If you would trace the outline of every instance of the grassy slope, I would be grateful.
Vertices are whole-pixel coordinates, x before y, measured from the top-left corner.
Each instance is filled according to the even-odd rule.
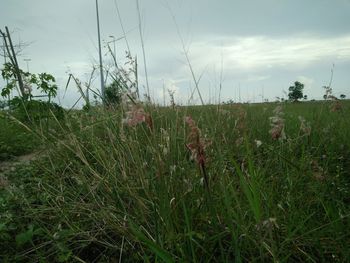
[[[350,145],[350,104],[344,100],[342,112],[329,112],[330,104],[314,103],[287,104],[283,106],[287,141],[272,141],[269,132],[269,119],[276,104],[225,106],[222,112],[213,106],[182,108],[177,110],[156,108],[145,109],[152,114],[154,129],[150,130],[145,123],[121,130],[121,117],[115,112],[96,112],[90,115],[80,115],[72,116],[64,131],[65,139],[58,142],[54,139],[57,135],[50,133],[51,150],[46,157],[31,166],[20,169],[9,177],[11,184],[1,191],[0,241],[4,245],[3,260],[35,261],[45,257],[57,261],[103,261],[118,260],[120,256],[125,261],[220,261],[341,261],[350,257],[349,195]],[[203,186],[202,174],[185,145],[188,141],[189,128],[185,126],[184,116],[192,116],[201,130],[202,136],[213,142],[206,150],[207,158],[206,169],[210,182],[209,193]],[[299,116],[303,116],[311,125],[311,136],[301,135]],[[258,148],[254,140],[262,140],[262,145]]]
[[[2,116],[0,111],[0,161],[8,160],[15,156],[23,155],[32,151],[38,146],[38,142],[32,134],[23,127],[14,121],[7,118],[7,117]]]

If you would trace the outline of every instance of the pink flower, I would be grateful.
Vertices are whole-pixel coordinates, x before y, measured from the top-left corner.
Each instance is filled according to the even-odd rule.
[[[129,126],[130,127],[134,127],[139,124],[143,122],[147,122],[146,123],[152,131],[153,126],[152,119],[150,115],[144,111],[144,110],[141,106],[135,105],[130,111],[126,112],[126,117],[127,118],[123,119],[123,123]]]
[[[334,101],[331,106],[331,112],[340,112],[342,110],[342,106],[340,102],[337,100],[338,101]]]
[[[191,154],[191,157],[199,164],[204,166],[206,162],[205,150],[211,143],[212,142],[204,138],[201,138],[200,130],[196,125],[195,121],[190,117],[186,115],[185,120],[185,121],[190,128],[191,130],[187,138],[188,142],[185,146],[190,150]]]
[[[191,130],[187,138],[188,142],[186,146],[189,150],[191,153],[191,157],[197,162],[200,169],[200,171],[203,177],[203,181],[206,189],[209,191],[209,179],[206,170],[206,164],[207,160],[205,154],[205,150],[211,143],[212,142],[204,138],[201,138],[200,130],[197,126],[195,122],[191,117],[187,116],[186,118],[185,116],[185,121],[190,128]]]
[[[272,139],[276,140],[278,139],[282,140],[286,139],[286,136],[284,130],[284,123],[282,107],[281,106],[277,106],[274,110],[273,112],[274,114],[275,115],[269,118],[270,122],[271,130],[270,128],[269,132],[271,135]]]
[[[302,116],[298,116],[298,118],[300,121],[300,132],[308,136],[311,134],[311,128],[310,123],[306,122],[306,121]]]

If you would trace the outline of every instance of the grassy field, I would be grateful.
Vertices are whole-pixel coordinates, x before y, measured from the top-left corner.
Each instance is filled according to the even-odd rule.
[[[350,101],[342,101],[337,104],[333,102],[274,103],[215,106],[169,107],[141,106],[127,110],[114,109],[104,110],[95,108],[88,112],[73,112],[39,139],[46,149],[38,160],[3,176],[0,183],[0,262],[145,262],[306,262],[344,262],[350,259],[350,173]],[[12,125],[1,125],[0,150],[6,154],[2,145],[14,148],[22,145],[26,150],[28,140],[19,138],[19,134],[12,131]],[[26,131],[23,136],[34,136]]]

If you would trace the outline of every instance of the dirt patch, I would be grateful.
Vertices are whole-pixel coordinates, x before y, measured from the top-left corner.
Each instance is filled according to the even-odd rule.
[[[10,183],[5,175],[16,170],[16,166],[21,165],[29,164],[30,162],[34,160],[38,157],[38,153],[29,153],[31,154],[27,154],[20,156],[19,156],[14,159],[13,160],[0,162],[0,189],[7,186]]]
[[[29,162],[36,159],[38,154],[36,153],[30,153],[14,158],[13,160],[0,162],[0,174],[9,171],[13,170],[17,165],[27,164],[31,163]]]

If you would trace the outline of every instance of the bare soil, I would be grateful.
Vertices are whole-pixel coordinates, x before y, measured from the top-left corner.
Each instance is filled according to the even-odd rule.
[[[8,178],[7,180],[6,174],[10,173],[15,171],[17,166],[19,165],[23,165],[28,164],[33,160],[34,160],[38,157],[38,153],[34,152],[35,153],[31,153],[16,157],[13,160],[5,161],[0,162],[0,189],[7,186],[9,183]]]

